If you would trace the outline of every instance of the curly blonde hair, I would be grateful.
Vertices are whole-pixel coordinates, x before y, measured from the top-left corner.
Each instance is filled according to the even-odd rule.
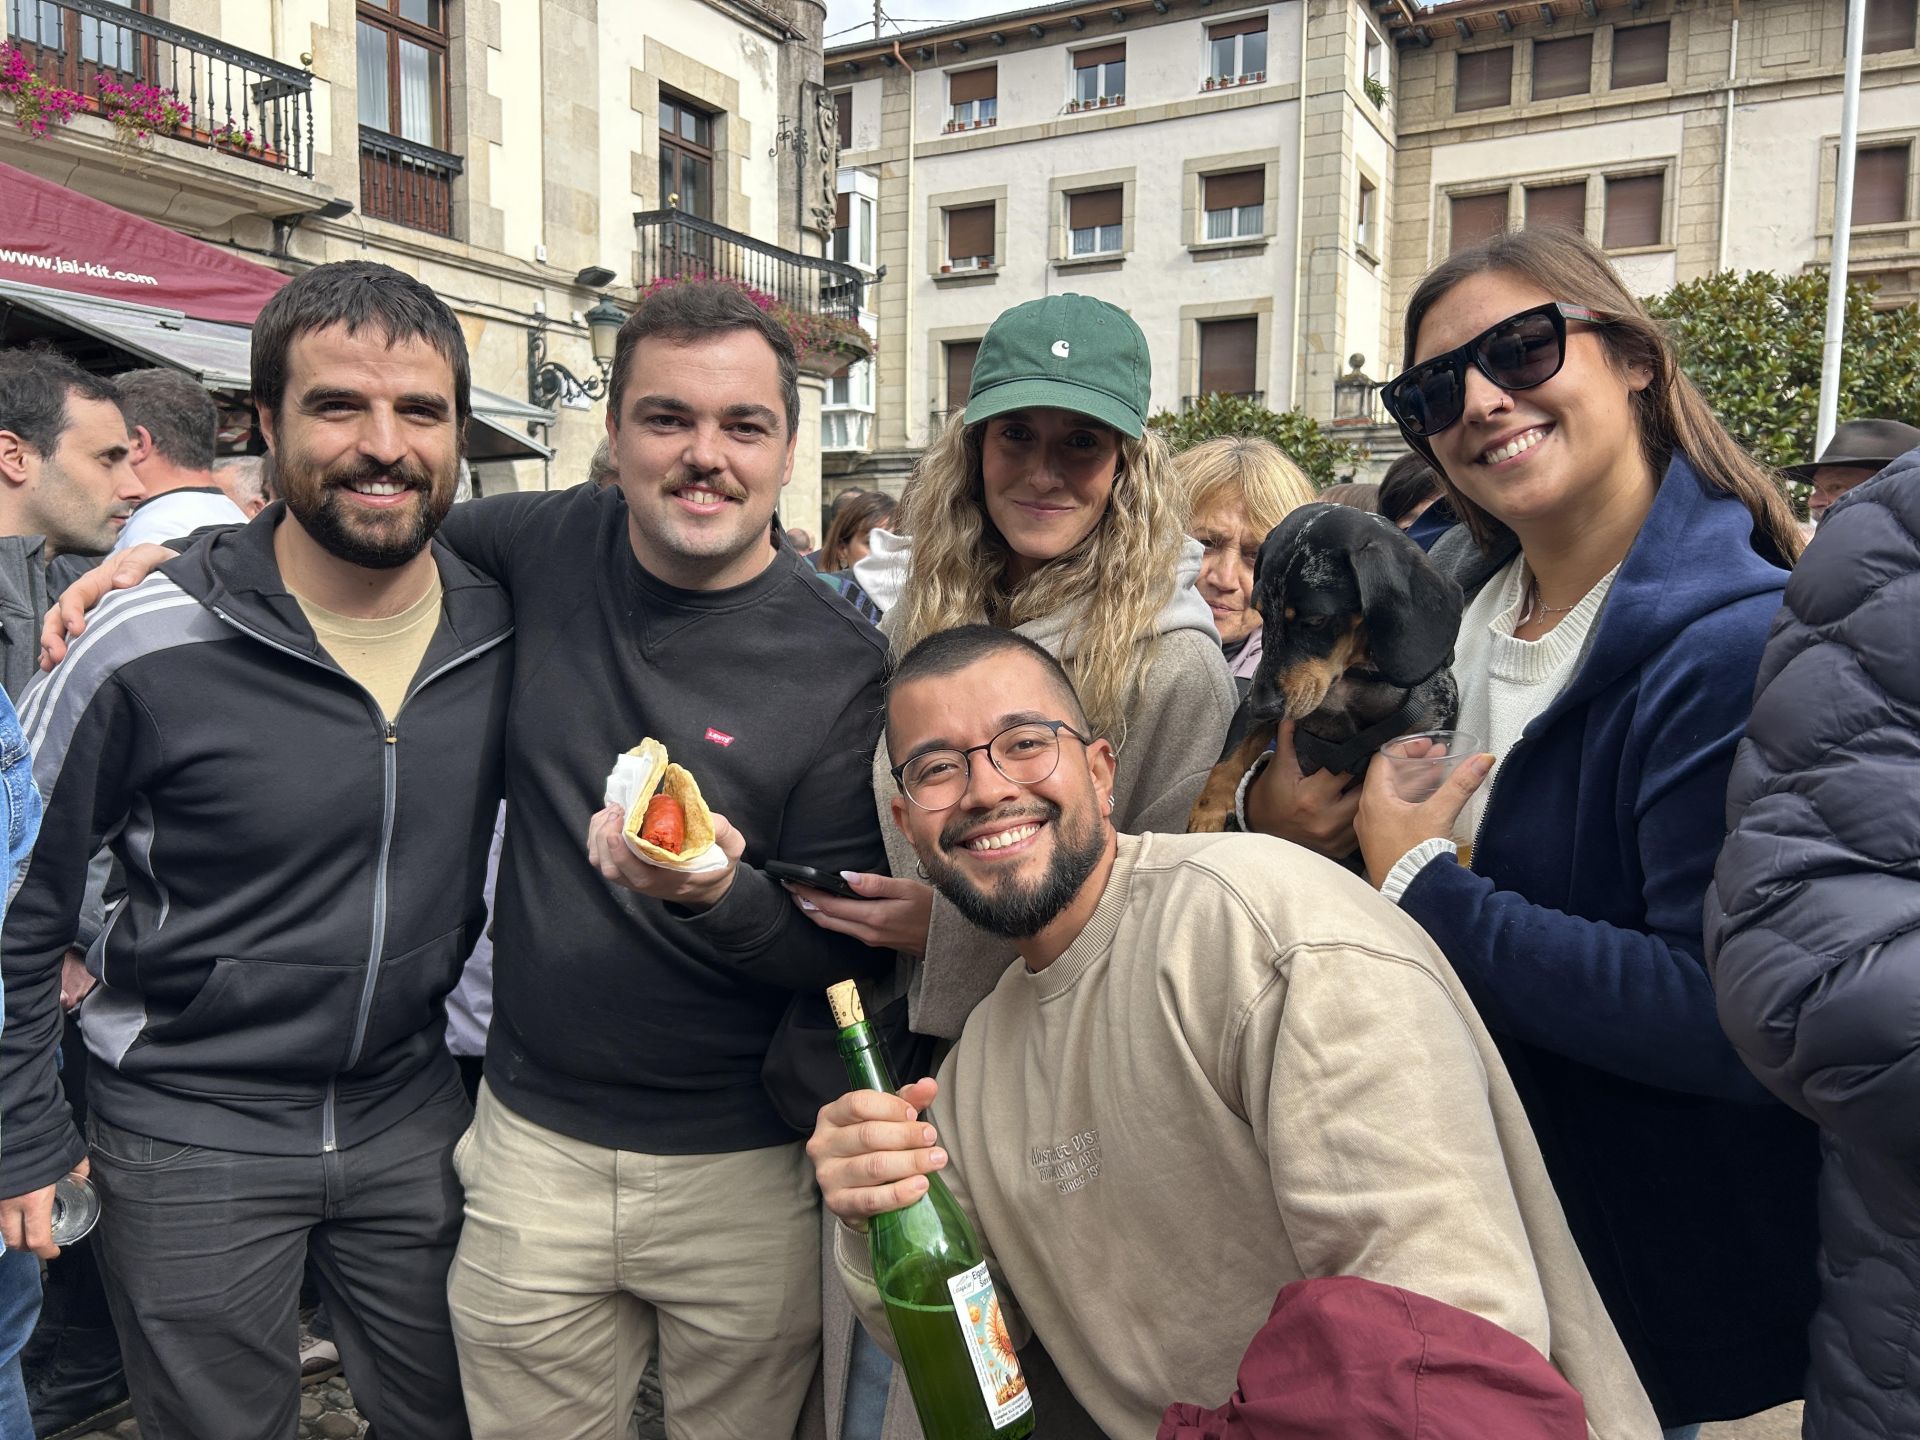
[[[1128,711],[1145,673],[1138,643],[1154,634],[1156,618],[1172,594],[1187,516],[1182,490],[1163,439],[1149,429],[1137,440],[1121,435],[1113,486],[1104,514],[1081,542],[1016,585],[1007,578],[1012,550],[986,513],[981,454],[985,423],[969,426],[956,414],[922,458],[904,502],[900,528],[913,538],[909,572],[901,598],[889,618],[896,653],[904,654],[928,635],[982,620],[1007,629],[1070,609],[1074,610],[1060,656],[1096,733],[1123,744]]]

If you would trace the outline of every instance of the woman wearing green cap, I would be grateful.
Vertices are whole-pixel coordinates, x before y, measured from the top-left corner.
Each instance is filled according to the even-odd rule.
[[[1121,758],[1113,818],[1122,831],[1181,830],[1226,734],[1236,697],[1208,606],[1195,587],[1203,554],[1186,536],[1183,492],[1164,442],[1146,426],[1151,365],[1144,336],[1128,314],[1102,301],[1068,293],[1025,303],[1000,315],[981,342],[965,412],[951,420],[920,463],[905,502],[902,529],[912,537],[912,559],[902,594],[882,625],[898,654],[935,632],[984,620],[1030,637],[1063,660],[1096,732],[1115,742]],[[912,1027],[921,1034],[951,1039],[1012,958],[1012,946],[973,927],[915,875],[914,855],[884,818],[895,876],[853,876],[861,901],[799,891],[817,924],[922,958],[912,973]],[[873,775],[883,818],[894,789],[883,741]]]
[[[1121,831],[1181,831],[1221,747],[1238,698],[1208,606],[1195,587],[1204,552],[1187,534],[1184,493],[1163,440],[1146,428],[1151,366],[1144,336],[1128,315],[1105,302],[1069,293],[1027,303],[1001,314],[980,343],[967,404],[925,454],[907,491],[901,528],[912,540],[905,587],[881,625],[899,655],[932,633],[985,620],[1028,636],[1058,656],[1072,678],[1094,732],[1113,741],[1121,757],[1111,818]],[[899,971],[915,1032],[951,1041],[1015,955],[1010,943],[974,927],[916,875],[916,857],[887,816],[894,785],[884,737],[875,760],[874,785],[894,876],[849,875],[863,899],[851,900],[795,887],[796,898],[817,924],[920,959]],[[1032,1346],[1023,1359],[1049,1434],[1073,1439],[1098,1433]],[[849,1321],[829,1299],[825,1341],[828,1385],[841,1385]]]

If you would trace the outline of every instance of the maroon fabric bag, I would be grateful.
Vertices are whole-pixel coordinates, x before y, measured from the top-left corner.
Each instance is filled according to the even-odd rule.
[[[1353,1276],[1296,1281],[1281,1290],[1268,1319],[1241,1360],[1236,1394],[1216,1408],[1175,1402],[1166,1412],[1155,1440],[1587,1440],[1584,1403],[1569,1382],[1531,1345],[1479,1316],[1405,1290]]]

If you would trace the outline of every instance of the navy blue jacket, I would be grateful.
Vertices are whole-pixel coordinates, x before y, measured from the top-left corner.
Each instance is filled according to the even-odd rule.
[[[1664,1425],[1741,1416],[1799,1395],[1814,1293],[1814,1131],[1752,1081],[1720,1030],[1702,955],[1702,905],[1723,835],[1722,799],[1764,644],[1788,574],[1755,551],[1752,518],[1741,502],[1707,489],[1685,460],[1676,456],[1609,594],[1574,679],[1506,754],[1489,797],[1470,868],[1429,863],[1401,901],[1442,947],[1493,1031],[1529,1113],[1574,1235]],[[1463,526],[1436,545],[1433,558],[1471,594],[1515,552],[1512,539],[1481,553]]]
[[[1920,628],[1920,448],[1836,503],[1793,578],[1761,668],[1751,724],[1736,759],[1726,807],[1730,827],[1707,910],[1708,954],[1723,1023],[1742,1056],[1772,1091],[1824,1127],[1826,1156],[1821,1178],[1821,1304],[1813,1329],[1805,1434],[1822,1440],[1892,1440],[1920,1435],[1920,1348],[1914,1341],[1915,1296],[1920,1293]]]

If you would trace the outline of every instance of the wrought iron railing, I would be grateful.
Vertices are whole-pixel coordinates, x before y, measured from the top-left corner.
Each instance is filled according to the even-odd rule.
[[[160,96],[132,95],[135,105],[157,114],[169,99],[185,112],[176,129],[152,133],[223,151],[304,176],[313,174],[314,140],[310,74],[173,23],[106,0],[6,0],[7,42],[18,48],[44,83],[81,94],[89,110],[111,115],[126,102],[120,93],[141,85],[156,87]]]
[[[853,265],[789,251],[679,210],[670,208],[634,214],[641,286],[663,277],[678,279],[719,278],[737,281],[799,310],[857,321],[864,306],[864,274]]]
[[[463,162],[459,156],[362,125],[360,131],[361,214],[444,236],[453,236],[452,183],[463,170]]]

